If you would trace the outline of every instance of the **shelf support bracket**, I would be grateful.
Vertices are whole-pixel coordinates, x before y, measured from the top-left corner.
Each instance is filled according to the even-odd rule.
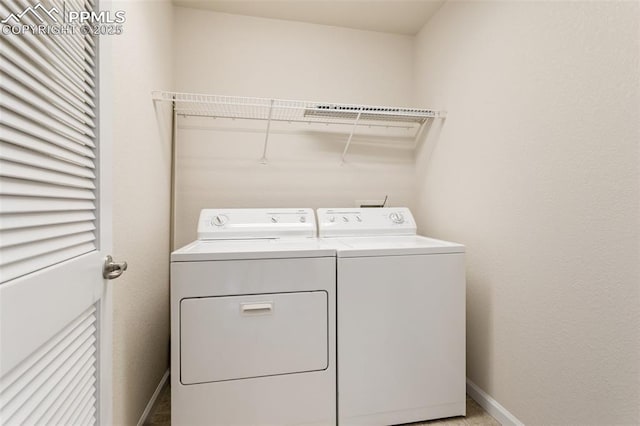
[[[342,164],[344,164],[345,160],[346,154],[349,148],[356,128],[360,119],[362,111],[359,111],[357,116],[355,120],[346,144],[342,154]]]
[[[266,156],[270,131],[270,128],[272,116],[273,111],[274,99],[270,99],[270,105],[267,123],[265,138],[262,158],[261,158],[260,162],[263,164],[267,164],[267,160]]]
[[[426,118],[420,125],[414,137],[414,149],[418,148],[419,143],[426,128],[430,126],[432,121],[435,119],[433,118]]]

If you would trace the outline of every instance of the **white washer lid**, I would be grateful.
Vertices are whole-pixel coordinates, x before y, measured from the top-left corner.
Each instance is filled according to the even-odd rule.
[[[339,238],[335,239],[341,244],[341,247],[337,247],[337,256],[340,258],[353,257],[364,257],[387,256],[441,254],[452,253],[465,253],[465,247],[460,244],[415,235],[413,236],[386,236],[352,237]]]
[[[325,257],[336,257],[335,243],[327,242],[314,238],[292,238],[290,239],[266,239],[244,240],[198,240],[173,252],[170,257],[172,262],[210,261],[217,260],[240,260],[263,259],[298,258]]]

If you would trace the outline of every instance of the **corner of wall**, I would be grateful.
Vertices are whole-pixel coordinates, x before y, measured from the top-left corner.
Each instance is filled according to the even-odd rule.
[[[114,170],[113,245],[114,255],[128,261],[129,269],[114,286],[113,363],[113,424],[136,424],[144,410],[158,383],[168,367],[169,315],[169,265],[170,131],[170,126],[163,111],[155,109],[151,98],[151,91],[172,89],[173,82],[172,56],[173,30],[173,5],[169,0],[152,2],[114,1],[111,8],[125,11],[126,17],[123,35],[113,36],[114,88],[113,128],[114,138]]]

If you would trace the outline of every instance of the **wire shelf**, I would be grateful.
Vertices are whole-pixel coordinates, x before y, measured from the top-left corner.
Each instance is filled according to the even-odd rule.
[[[446,112],[426,109],[348,104],[306,101],[228,96],[160,91],[156,91],[152,94],[155,101],[173,102],[174,111],[177,115],[237,119],[262,120],[267,122],[264,151],[262,161],[266,163],[266,151],[271,121],[348,125],[353,126],[345,147],[342,159],[344,159],[358,124],[370,127],[393,127],[415,129],[414,137],[417,141],[427,120],[435,118],[445,118]]]

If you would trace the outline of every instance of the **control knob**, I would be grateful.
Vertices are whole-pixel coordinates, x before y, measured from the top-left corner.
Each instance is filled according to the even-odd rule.
[[[218,214],[212,219],[211,223],[214,225],[219,227],[224,225],[227,223],[228,219],[228,217],[222,214]]]
[[[402,213],[398,212],[392,212],[389,216],[389,217],[393,223],[397,224],[401,224],[405,221],[403,216]]]

